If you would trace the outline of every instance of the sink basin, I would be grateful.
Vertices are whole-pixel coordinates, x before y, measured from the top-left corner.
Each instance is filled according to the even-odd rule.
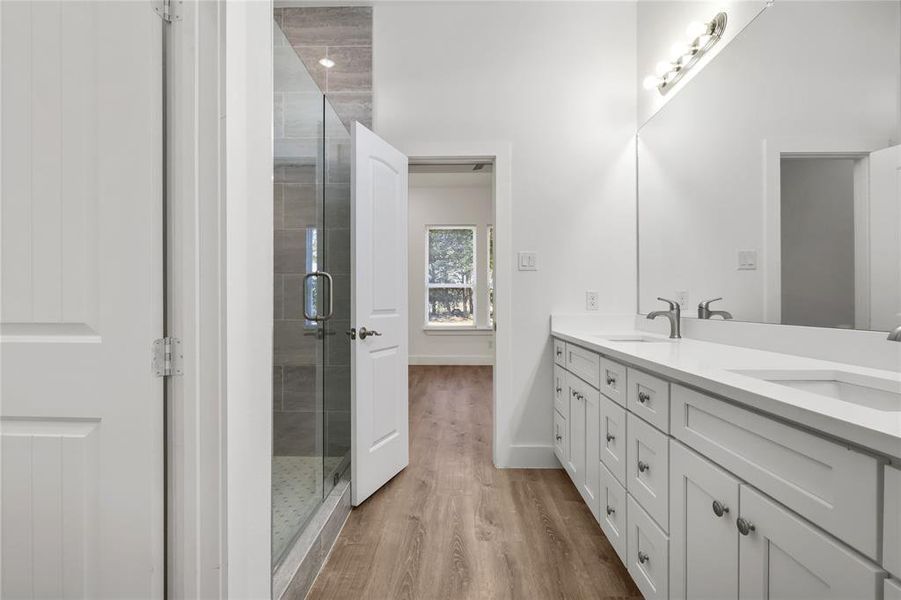
[[[607,334],[603,335],[595,335],[594,337],[607,341],[622,342],[664,343],[669,343],[673,341],[672,339],[638,334]]]
[[[733,370],[732,372],[786,386],[795,389],[886,412],[901,412],[901,381],[832,370]]]

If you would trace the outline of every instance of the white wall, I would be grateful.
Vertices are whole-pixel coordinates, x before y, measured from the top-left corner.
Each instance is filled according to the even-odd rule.
[[[742,320],[764,321],[770,294],[778,300],[779,252],[765,250],[779,239],[778,206],[767,207],[767,147],[780,146],[808,152],[829,146],[846,152],[862,145],[871,151],[891,144],[899,129],[899,2],[835,2],[778,2],[765,11],[642,128],[639,135],[640,311],[645,313],[660,306],[655,297],[687,290],[690,308],[703,298],[726,297],[721,306]],[[758,270],[737,271],[737,250],[757,249]],[[803,35],[798,35],[798,23],[803,24]]]
[[[499,314],[499,326],[511,327],[514,371],[510,397],[497,397],[498,413],[511,416],[502,424],[510,441],[497,449],[500,466],[552,466],[552,360],[548,333],[550,313],[584,311],[586,290],[600,291],[602,312],[631,313],[635,306],[634,140],[636,95],[635,68],[635,4],[630,2],[574,3],[503,3],[393,2],[374,6],[374,130],[398,148],[429,142],[508,141],[512,148],[512,251],[533,250],[539,253],[539,271],[519,273],[512,264],[498,265],[498,277],[512,278],[512,315]]]
[[[488,326],[487,285],[487,227],[493,224],[492,197],[492,173],[411,173],[410,178],[408,219],[409,223],[409,300],[410,364],[493,364],[493,332],[484,330]],[[476,227],[476,326],[483,330],[454,333],[450,331],[429,331],[425,329],[426,227],[434,225],[471,225]]]

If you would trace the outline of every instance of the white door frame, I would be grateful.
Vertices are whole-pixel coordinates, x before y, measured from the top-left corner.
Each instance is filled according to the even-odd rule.
[[[762,145],[764,186],[763,211],[763,256],[761,262],[764,282],[763,307],[764,322],[769,323],[781,323],[781,159],[783,155],[801,155],[840,156],[865,159],[873,149],[885,146],[885,140],[854,138],[838,139],[817,137],[771,138],[764,139]],[[864,207],[868,199],[868,174],[865,160],[858,160],[855,166],[855,212]],[[855,309],[869,306],[868,299],[863,297],[864,289],[869,290],[863,281],[856,281]],[[866,230],[855,224],[855,240],[863,240],[866,236]],[[855,269],[863,276],[869,272],[866,266],[857,264]]]
[[[509,142],[497,141],[481,142],[434,142],[410,143],[397,146],[399,150],[408,156],[411,164],[421,161],[440,159],[469,159],[490,160],[494,162],[493,194],[494,198],[495,289],[495,352],[493,382],[493,427],[492,446],[493,462],[496,467],[502,468],[509,465],[513,443],[513,426],[518,420],[514,413],[512,375],[512,287],[513,261],[512,244],[512,182],[511,171],[512,147]]]

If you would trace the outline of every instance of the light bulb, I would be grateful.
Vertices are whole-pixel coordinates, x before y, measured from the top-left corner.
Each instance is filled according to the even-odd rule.
[[[672,45],[670,51],[670,55],[675,59],[685,53],[685,44],[676,42]]]
[[[709,29],[708,25],[697,21],[694,21],[689,24],[686,29],[686,33],[690,40],[698,37],[707,33]]]
[[[336,63],[331,59],[326,57],[319,60],[319,64],[328,69],[334,67]]]
[[[644,89],[649,91],[655,89],[659,84],[660,78],[652,75],[645,78],[642,83]]]
[[[705,34],[697,37],[695,47],[700,49],[705,47],[709,42],[712,36],[708,34]]]
[[[661,61],[656,64],[655,71],[656,75],[661,76],[661,77],[671,70],[672,66],[670,62],[665,61]]]

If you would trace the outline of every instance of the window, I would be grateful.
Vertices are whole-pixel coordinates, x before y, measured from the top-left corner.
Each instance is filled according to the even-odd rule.
[[[487,281],[488,307],[488,327],[493,329],[495,316],[494,313],[494,231],[493,225],[487,227]]]
[[[468,226],[460,227],[428,227],[426,233],[427,258],[426,265],[426,326],[475,327],[476,228]]]

